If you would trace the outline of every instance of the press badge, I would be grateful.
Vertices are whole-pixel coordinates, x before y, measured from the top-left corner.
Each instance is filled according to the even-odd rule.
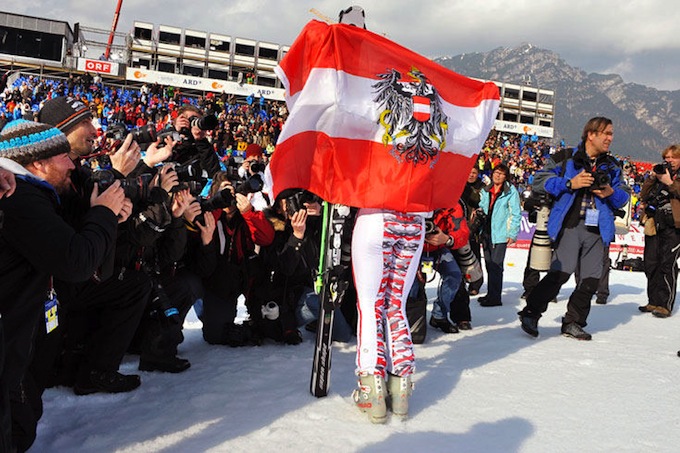
[[[54,330],[58,327],[58,303],[55,291],[49,291],[48,299],[45,303],[45,317],[46,331],[48,334]]]
[[[426,275],[429,275],[433,273],[433,263],[434,261],[432,257],[427,256],[422,258],[421,265],[421,272]]]
[[[598,210],[594,208],[590,208],[586,210],[585,221],[585,225],[588,226],[593,227],[597,227],[598,225]]]

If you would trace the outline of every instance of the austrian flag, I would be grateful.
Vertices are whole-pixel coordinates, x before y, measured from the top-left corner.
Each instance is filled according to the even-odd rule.
[[[303,30],[275,71],[285,86],[289,116],[280,135],[270,166],[273,196],[288,188],[308,189],[330,202],[359,207],[389,209],[404,212],[420,212],[455,206],[471,168],[493,124],[499,105],[499,93],[495,84],[481,82],[459,75],[419,55],[367,30],[344,24],[331,25],[312,20]]]

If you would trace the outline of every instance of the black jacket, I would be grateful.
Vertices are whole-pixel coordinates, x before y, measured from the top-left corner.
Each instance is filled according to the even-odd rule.
[[[27,174],[17,176],[17,190],[11,197],[0,199],[0,208],[5,215],[3,228],[0,232],[0,312],[5,328],[6,362],[7,368],[3,373],[3,379],[9,378],[8,385],[17,384],[28,363],[34,331],[38,327],[46,328],[40,322],[50,286],[50,276],[66,281],[75,282],[87,280],[100,265],[107,253],[111,252],[116,234],[117,219],[113,212],[106,207],[98,206],[90,209],[82,218],[82,226],[77,232],[59,216],[58,197],[50,185]]]

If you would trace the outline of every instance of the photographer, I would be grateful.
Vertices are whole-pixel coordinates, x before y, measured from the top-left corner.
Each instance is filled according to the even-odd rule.
[[[264,171],[266,166],[263,155],[263,148],[256,144],[250,144],[246,149],[246,155],[244,160],[238,170],[238,175],[242,178],[248,178],[255,175],[264,176]],[[249,200],[256,211],[262,211],[269,206],[269,203],[261,191],[249,194]]]
[[[479,170],[477,166],[472,167],[461,196],[461,200],[465,203],[467,215],[467,222],[470,233],[469,238],[469,242],[471,249],[477,259],[481,264],[481,238],[480,240],[481,229],[486,220],[484,213],[479,207],[481,196],[481,191],[484,186],[483,182],[479,177]],[[470,282],[468,289],[469,295],[474,296],[479,294],[479,290],[484,282],[483,277],[473,282]]]
[[[170,132],[175,132],[174,136],[179,142],[174,148],[172,155],[172,161],[181,165],[185,165],[197,159],[201,168],[210,178],[221,169],[219,158],[207,138],[207,132],[216,128],[218,123],[217,118],[211,114],[204,116],[200,109],[192,105],[184,105],[178,109],[178,114],[169,130],[162,131],[159,135],[164,138]]]
[[[651,312],[655,317],[666,318],[672,314],[676,295],[676,286],[678,271],[677,259],[680,255],[680,180],[678,176],[680,168],[680,145],[671,145],[661,152],[664,162],[654,166],[653,171],[642,187],[640,198],[645,207],[643,219],[645,239],[644,256],[644,267],[647,280],[647,291],[648,303],[638,309],[643,312]]]
[[[258,260],[254,246],[268,246],[274,238],[274,229],[261,212],[254,211],[243,190],[237,190],[229,179],[226,172],[217,172],[214,178],[210,193],[211,199],[219,193],[227,200],[226,206],[204,213],[204,216],[213,216],[216,222],[213,240],[207,244],[203,241],[204,247],[201,251],[205,256],[193,262],[203,262],[202,268],[196,271],[202,277],[205,291],[202,306],[196,311],[203,324],[203,336],[205,341],[211,344],[228,344],[232,346],[241,346],[252,340],[252,332],[245,332],[249,325],[239,326],[234,324],[237,311],[237,300],[243,293],[251,318],[258,316],[260,307],[253,308],[252,283],[258,270]]]
[[[28,449],[34,440],[36,424],[41,414],[33,408],[41,407],[42,388],[34,382],[34,375],[28,372],[37,332],[51,332],[61,320],[61,314],[52,280],[58,278],[72,282],[85,280],[91,276],[113,245],[118,215],[124,205],[124,193],[117,184],[100,194],[95,190],[90,199],[90,209],[83,219],[81,228],[75,230],[59,216],[59,194],[63,194],[70,186],[70,175],[74,167],[68,156],[70,146],[64,134],[48,125],[24,120],[8,123],[0,135],[0,156],[12,160],[3,162],[16,176],[16,188],[11,197],[0,199],[0,208],[7,217],[0,233],[0,312],[3,330],[2,348],[5,352],[5,359],[0,378],[0,397],[3,418],[8,415],[7,402],[11,394],[11,412],[13,423],[12,443],[20,452]],[[5,448],[12,452],[12,445]]]
[[[552,158],[536,176],[534,188],[552,196],[555,200],[548,219],[547,232],[554,246],[550,270],[526,299],[526,306],[519,313],[522,330],[534,337],[538,336],[538,320],[547,308],[549,301],[556,297],[561,287],[575,271],[578,263],[580,267],[579,283],[569,299],[566,314],[563,318],[561,332],[566,336],[581,340],[591,340],[591,335],[584,331],[591,304],[591,300],[596,291],[602,272],[603,254],[606,247],[615,237],[614,211],[620,209],[627,203],[630,194],[622,188],[621,170],[616,159],[608,154],[613,135],[612,121],[603,117],[596,117],[589,120],[584,127],[581,143],[565,161],[558,164]]]
[[[183,320],[194,301],[190,294],[174,284],[176,264],[184,255],[187,239],[183,215],[194,199],[188,189],[182,189],[173,164],[164,164],[150,183],[148,194],[136,202],[135,211],[128,222],[121,228],[116,257],[122,277],[129,272],[141,271],[150,283],[151,293],[145,304],[144,312],[131,345],[131,350],[140,352],[139,369],[143,371],[155,371],[179,373],[190,367],[190,361],[177,357],[177,346],[183,341],[182,328]]]
[[[463,208],[460,203],[453,208],[435,210],[432,221],[426,222],[425,244],[421,258],[421,273],[423,268],[431,267],[439,273],[441,277],[436,299],[431,313],[430,326],[441,329],[444,333],[458,333],[457,322],[470,322],[469,305],[466,319],[449,319],[450,308],[456,294],[463,280],[463,274],[452,252],[468,243],[469,233]],[[418,285],[415,281],[409,297],[416,297],[414,291]]]
[[[266,309],[263,313],[266,319],[260,319],[259,323],[265,335],[276,340],[295,345],[303,341],[298,328],[309,325],[310,330],[314,330],[319,312],[320,300],[314,289],[314,283],[319,265],[321,236],[321,206],[319,198],[307,191],[291,189],[282,193],[277,200],[275,207],[265,212],[274,226],[275,236],[272,244],[262,249],[261,254],[264,264],[266,281],[262,285],[258,295],[263,304],[272,301],[278,306],[278,317],[267,316]],[[336,310],[333,325],[333,340],[345,342],[351,338],[352,331],[340,310]]]

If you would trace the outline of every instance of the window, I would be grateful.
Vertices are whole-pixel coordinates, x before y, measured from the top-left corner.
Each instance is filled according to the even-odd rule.
[[[230,50],[230,42],[226,41],[211,39],[210,42],[210,50],[223,52],[227,52],[227,54]]]
[[[531,91],[523,91],[522,98],[522,100],[532,102],[536,102],[537,100],[537,92]]]
[[[520,123],[525,124],[534,124],[534,118],[533,116],[525,115],[521,115],[520,118]]]
[[[506,88],[504,93],[504,97],[512,99],[519,99],[519,90],[517,89],[510,88]]]
[[[255,50],[254,46],[250,45],[240,44],[237,43],[235,46],[235,54],[239,55],[250,56],[254,56],[255,52]]]
[[[136,27],[134,29],[134,38],[138,39],[147,40],[151,40],[152,38],[152,31],[151,29]]]
[[[228,80],[228,71],[224,70],[210,69],[208,71],[208,77],[214,79],[224,80]]]
[[[278,51],[277,49],[273,49],[260,47],[258,51],[258,57],[267,59],[276,60],[278,56]]]
[[[203,77],[204,73],[204,71],[202,67],[184,65],[183,68],[183,74],[188,75],[199,77]]]
[[[185,35],[185,46],[188,47],[196,48],[205,49],[205,38],[201,37],[197,37],[188,35]]]
[[[159,34],[159,43],[169,44],[174,45],[179,45],[180,43],[180,35],[176,33],[161,31]]]
[[[169,73],[175,73],[175,64],[173,63],[159,61],[158,64],[158,71]]]
[[[262,76],[258,77],[257,84],[260,85],[264,86],[273,87],[276,85],[276,79],[271,78],[267,77],[260,77]]]

